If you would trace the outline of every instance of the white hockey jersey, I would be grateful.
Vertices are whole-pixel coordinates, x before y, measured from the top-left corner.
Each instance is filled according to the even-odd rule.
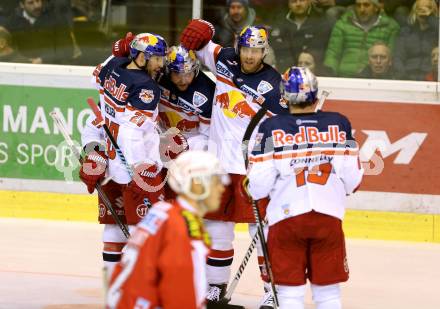
[[[250,74],[246,74],[241,71],[239,60],[234,48],[223,48],[211,41],[203,48],[195,53],[200,61],[207,66],[216,77],[216,91],[212,111],[209,141],[209,151],[215,154],[221,160],[225,172],[244,175],[246,171],[242,151],[242,138],[251,119],[264,103],[268,110],[267,116],[271,116],[275,114],[286,113],[286,108],[280,105],[280,92],[279,88],[281,77],[277,71],[267,64],[258,72]]]
[[[160,99],[160,90],[155,81],[153,81],[145,71],[125,69],[130,62],[129,58],[119,57],[111,57],[101,65],[98,65],[93,74],[95,84],[100,93],[100,109],[106,124],[117,142],[130,166],[144,162],[161,166],[159,151],[159,135],[156,129],[156,119],[158,115],[158,110],[157,106]],[[127,169],[102,129],[96,128],[95,117],[91,115],[82,134],[82,146],[94,141],[101,142],[105,139],[107,156],[109,160],[107,173],[116,183],[125,184],[130,182],[131,178]]]
[[[316,113],[288,115],[279,115],[266,120],[260,126],[253,152],[250,158],[249,181],[249,190],[255,200],[270,196],[270,202],[266,211],[269,226],[287,218],[309,212],[313,210],[317,212],[343,219],[345,211],[346,195],[353,193],[360,184],[363,173],[360,164],[358,153],[359,149],[351,133],[351,125],[347,118],[339,113],[320,111]]]

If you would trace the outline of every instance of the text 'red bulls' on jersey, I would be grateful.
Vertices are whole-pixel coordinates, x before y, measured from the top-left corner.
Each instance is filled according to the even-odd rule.
[[[249,173],[250,184],[249,189],[254,199],[260,199],[269,195],[271,199],[267,209],[267,216],[270,226],[284,219],[308,212],[312,210],[342,219],[344,215],[346,195],[354,192],[359,185],[362,177],[363,171],[360,166],[358,153],[359,149],[351,133],[351,125],[347,118],[339,113],[320,111],[316,113],[289,115],[279,115],[266,120],[260,126],[253,152],[250,158],[251,166]]]
[[[160,80],[159,85],[161,89],[161,97],[159,107],[159,114],[161,126],[165,129],[174,127],[180,130],[184,136],[188,139],[196,135],[201,134],[207,138],[209,134],[209,128],[211,117],[212,105],[215,89],[215,83],[204,73],[200,71],[185,91],[180,91],[171,81],[166,75]]]
[[[286,113],[286,108],[280,105],[280,92],[279,88],[281,77],[279,73],[266,63],[263,68],[256,73],[246,74],[241,71],[239,57],[233,48],[224,48],[210,41],[205,47],[196,53],[198,57],[216,76],[216,90],[210,132],[209,150],[217,155],[225,169],[228,173],[245,174],[245,166],[241,148],[243,136],[252,118],[264,104],[268,110],[267,117],[275,114]]]
[[[130,60],[124,57],[110,57],[102,64],[97,66],[93,74],[94,82],[100,93],[100,105],[101,111],[107,125],[121,149],[129,164],[134,164],[140,162],[161,162],[158,150],[159,136],[154,128],[158,112],[158,103],[160,99],[160,89],[154,80],[143,70],[134,70],[126,68]],[[108,173],[118,183],[127,183],[131,180],[125,166],[122,162],[111,144],[110,140],[106,138],[107,152],[109,159]],[[83,132],[83,140],[92,139],[94,134],[91,129],[89,135]]]

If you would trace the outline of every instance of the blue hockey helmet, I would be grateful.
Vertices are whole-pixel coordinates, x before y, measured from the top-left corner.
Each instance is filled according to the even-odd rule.
[[[292,66],[283,74],[282,79],[281,85],[283,98],[289,103],[291,104],[310,103],[314,103],[317,97],[318,89],[318,84],[316,76],[308,68],[302,67],[298,67]]]
[[[248,26],[243,28],[238,37],[236,41],[236,51],[238,55],[240,47],[261,48],[265,49],[264,50],[264,55],[266,55],[268,50],[268,34],[266,29],[262,26]]]
[[[172,46],[167,56],[167,70],[178,73],[186,73],[195,72],[195,75],[197,75],[199,70],[199,63],[193,50],[188,50],[184,47],[180,45],[176,46]]]
[[[144,53],[147,60],[152,56],[160,56],[165,57],[167,52],[167,44],[163,37],[155,34],[149,33],[143,33],[136,35],[130,44],[130,58],[135,59],[141,51]]]

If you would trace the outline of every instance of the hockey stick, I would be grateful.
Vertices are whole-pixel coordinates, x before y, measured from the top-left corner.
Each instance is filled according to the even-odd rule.
[[[315,113],[320,110],[322,109],[323,105],[330,93],[331,92],[329,92],[325,90],[323,90],[321,96],[317,105],[315,109]]]
[[[99,195],[107,209],[109,210],[113,218],[123,232],[124,236],[128,239],[130,235],[128,228],[119,218],[111,204],[111,203],[107,196],[102,189],[101,184],[97,183],[95,187]],[[49,113],[54,120],[56,125],[62,134],[65,140],[70,148],[72,152],[81,164],[83,163],[83,159],[80,154],[76,148],[63,123],[61,119],[55,111]]]
[[[269,279],[272,291],[274,298],[274,307],[275,309],[279,308],[279,303],[274,281],[271,264],[269,258],[266,239],[265,239],[263,223],[259,211],[258,206],[255,200],[252,200],[252,207],[256,223],[257,223],[257,231],[258,237],[260,241],[263,253],[264,258],[264,262]],[[267,111],[267,108],[265,102],[257,113],[251,120],[251,121],[246,129],[242,142],[243,146],[243,152],[246,170],[247,170],[249,162],[248,153],[248,144],[254,130]]]
[[[247,264],[256,246],[256,244],[258,240],[258,233],[255,233],[244,257],[233,279],[230,284],[228,289],[224,297],[224,300],[228,302],[231,300],[232,295],[235,290]]]
[[[113,136],[105,122],[99,109],[93,98],[89,97],[88,99],[87,97],[87,102],[94,114],[98,123],[98,125],[102,125],[105,131],[108,138],[109,138],[119,157],[125,166],[127,171],[131,178],[133,178],[133,172],[132,168],[128,165],[127,161],[119,146]]]

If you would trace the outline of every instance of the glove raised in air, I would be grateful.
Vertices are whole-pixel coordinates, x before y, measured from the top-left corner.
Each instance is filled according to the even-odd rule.
[[[205,20],[199,19],[192,19],[182,32],[180,39],[181,44],[186,48],[192,50],[199,50],[205,46],[213,37],[215,33],[215,29],[213,25]]]
[[[115,42],[112,47],[112,54],[117,57],[126,57],[130,54],[129,49],[130,51],[130,44],[133,39],[135,36],[130,32],[128,32],[125,36],[125,38],[120,39]]]

